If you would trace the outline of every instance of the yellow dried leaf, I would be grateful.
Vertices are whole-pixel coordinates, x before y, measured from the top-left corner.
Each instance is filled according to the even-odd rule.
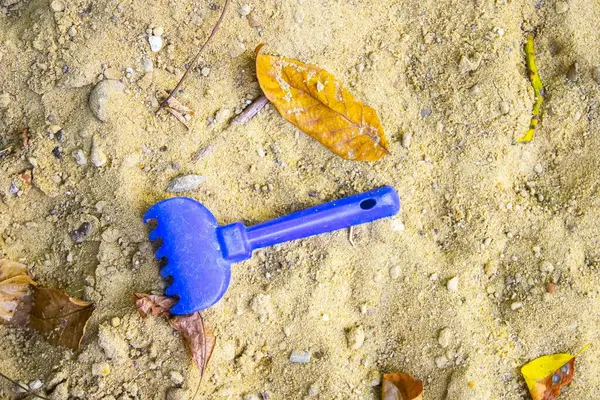
[[[15,311],[23,299],[29,292],[29,285],[35,285],[35,282],[27,274],[25,265],[4,259],[0,260],[0,322],[8,323],[14,315]]]
[[[375,110],[355,100],[352,94],[336,78],[326,71],[314,65],[307,64],[290,58],[260,54],[260,45],[257,49],[256,66],[258,81],[265,95],[284,118],[334,152],[345,159],[363,161],[375,161],[389,153],[387,140]]]
[[[399,372],[383,374],[382,391],[382,400],[422,400],[423,386],[423,382],[407,374]]]
[[[526,364],[522,367],[521,372],[528,386],[531,396],[533,400],[555,400],[559,395],[562,388],[570,383],[574,376],[574,369],[575,359],[590,345],[586,345],[578,354],[574,355],[563,353],[542,356],[535,359]]]

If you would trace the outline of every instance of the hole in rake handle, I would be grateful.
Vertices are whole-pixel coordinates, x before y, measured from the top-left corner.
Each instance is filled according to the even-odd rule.
[[[365,199],[367,200],[363,200],[360,204],[360,208],[364,210],[368,210],[374,208],[377,203],[375,199]]]

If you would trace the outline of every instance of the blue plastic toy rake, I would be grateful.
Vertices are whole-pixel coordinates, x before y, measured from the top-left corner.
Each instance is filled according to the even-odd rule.
[[[232,263],[250,259],[253,250],[285,242],[345,228],[398,214],[400,207],[400,201],[394,188],[386,186],[380,188],[313,207],[267,222],[247,228],[241,222],[220,226],[210,211],[200,203],[192,199],[180,197],[164,200],[151,207],[143,217],[144,222],[156,220],[158,225],[149,235],[150,240],[162,239],[162,244],[155,254],[157,259],[167,258],[167,262],[160,273],[163,278],[172,277],[172,282],[165,291],[168,296],[176,296],[180,299],[169,311],[174,314],[189,314],[209,307],[219,301],[229,287]]]

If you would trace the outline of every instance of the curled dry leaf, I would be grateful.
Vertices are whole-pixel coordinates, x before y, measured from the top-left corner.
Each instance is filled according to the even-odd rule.
[[[554,400],[558,398],[562,388],[570,383],[574,376],[575,368],[575,359],[590,346],[586,345],[578,354],[574,355],[564,353],[560,353],[539,357],[522,366],[521,372],[528,386],[531,396],[533,400]]]
[[[78,299],[69,297],[65,292],[55,289],[33,287],[33,300],[29,317],[29,325],[45,336],[50,343],[65,346],[74,349],[78,348],[85,333],[87,323],[94,310],[94,304]]]
[[[288,58],[261,54],[259,45],[257,49],[256,66],[258,81],[265,95],[285,119],[318,141],[332,151],[345,159],[363,161],[376,161],[388,153],[388,143],[379,119],[375,110],[355,100],[352,94],[332,75],[319,67]]]
[[[144,318],[150,315],[156,317],[166,315],[164,316],[169,316],[169,309],[178,301],[171,297],[160,295],[153,295],[138,293],[134,293],[135,303],[138,313]]]
[[[170,325],[180,333],[191,355],[194,362],[200,371],[202,377],[207,364],[211,356],[216,343],[216,337],[205,328],[201,313],[197,312],[192,314],[172,317],[169,321]]]
[[[23,299],[29,292],[30,285],[36,284],[29,276],[26,271],[26,266],[22,264],[3,259],[0,262],[0,321],[5,323],[10,322],[14,315],[15,311]]]
[[[198,312],[192,314],[177,316],[171,316],[168,311],[178,300],[167,296],[135,293],[136,307],[140,315],[144,318],[149,315],[158,316],[163,316],[167,318],[172,328],[178,331],[181,335],[194,363],[200,371],[202,377],[207,364],[211,356],[216,343],[216,337],[209,331],[205,327],[201,314]]]
[[[423,386],[423,382],[405,373],[396,372],[383,375],[382,392],[382,400],[422,400]]]

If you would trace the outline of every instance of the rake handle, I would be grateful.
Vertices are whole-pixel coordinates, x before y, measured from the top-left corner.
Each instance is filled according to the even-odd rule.
[[[306,209],[257,225],[247,228],[241,222],[222,227],[218,234],[223,247],[224,257],[234,262],[245,260],[251,256],[252,250],[350,227],[397,214],[400,208],[400,201],[394,188],[389,185],[360,194],[336,200]]]

